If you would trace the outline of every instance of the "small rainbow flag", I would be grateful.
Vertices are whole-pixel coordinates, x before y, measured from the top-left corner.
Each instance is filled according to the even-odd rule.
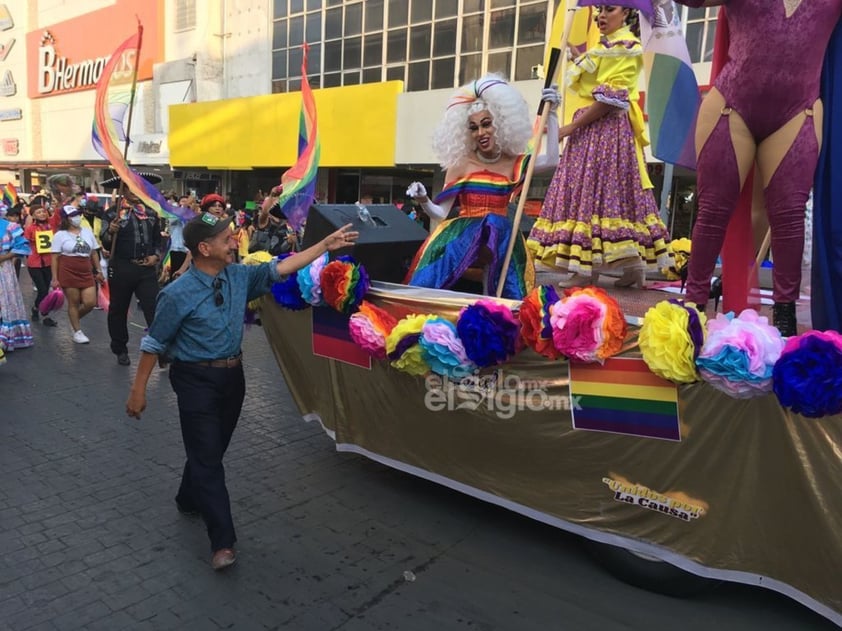
[[[647,79],[646,105],[649,121],[652,155],[665,162],[695,169],[695,123],[701,99],[700,93],[682,28],[680,11],[672,0],[654,0],[655,11],[651,21],[643,16],[641,20],[641,40],[644,51],[644,66]]]
[[[371,356],[354,342],[350,336],[349,327],[350,314],[344,314],[329,307],[314,307],[311,309],[312,315],[312,340],[313,354],[319,356],[337,360],[366,369],[371,369]]]
[[[122,180],[128,189],[138,197],[144,205],[152,209],[161,217],[188,221],[195,216],[191,210],[171,206],[158,189],[130,167],[118,144],[127,140],[123,120],[134,98],[134,82],[127,84],[124,72],[114,73],[123,60],[134,58],[135,63],[139,63],[143,29],[139,23],[137,32],[122,43],[114,52],[106,64],[96,86],[94,117],[92,127],[92,144],[98,153],[110,162],[112,168]]]
[[[678,395],[676,385],[653,374],[642,359],[630,358],[608,358],[603,365],[575,363],[570,363],[570,385],[572,418],[574,429],[597,431],[677,441],[681,441],[678,411]]]
[[[10,182],[3,187],[2,198],[2,203],[8,207],[12,207],[18,204],[19,200],[17,192],[16,187]]]
[[[282,210],[290,226],[297,231],[302,227],[310,207],[315,199],[316,179],[320,158],[320,142],[318,137],[316,104],[307,76],[307,64],[309,47],[305,41],[303,48],[302,71],[302,102],[299,120],[298,149],[298,161],[283,174],[281,180],[283,188],[279,201]]]

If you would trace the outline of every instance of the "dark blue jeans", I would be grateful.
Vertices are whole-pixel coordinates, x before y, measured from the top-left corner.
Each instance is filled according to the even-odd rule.
[[[206,524],[212,551],[233,547],[236,540],[225,477],[223,459],[239,417],[245,393],[245,383],[242,365],[230,368],[205,367],[187,363],[174,362],[169,371],[170,382],[177,396],[183,441],[187,458],[176,500],[184,510],[199,510]]]

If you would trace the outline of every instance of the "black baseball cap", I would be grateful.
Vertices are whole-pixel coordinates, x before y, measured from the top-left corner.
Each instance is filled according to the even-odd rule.
[[[202,242],[210,239],[227,229],[230,229],[230,224],[233,217],[227,216],[220,218],[210,213],[204,212],[187,223],[183,230],[183,240],[188,249],[193,250]]]

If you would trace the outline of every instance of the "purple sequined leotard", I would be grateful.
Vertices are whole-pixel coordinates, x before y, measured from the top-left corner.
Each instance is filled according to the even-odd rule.
[[[730,40],[728,59],[714,83],[729,107],[744,120],[756,146],[797,116],[812,108],[819,95],[820,76],[824,54],[833,30],[842,13],[842,0],[802,0],[800,4],[778,0],[726,0]],[[793,302],[798,298],[801,272],[805,207],[813,179],[819,148],[813,117],[809,115],[772,175],[762,174],[769,182],[764,193],[772,239],[774,298],[776,302]],[[726,226],[739,198],[740,178],[726,110],[704,143],[698,157],[698,185],[699,213],[693,232],[693,246],[687,286],[687,300],[701,305],[707,302],[710,281],[724,238]],[[704,5],[704,0],[675,0],[681,4],[697,7]]]

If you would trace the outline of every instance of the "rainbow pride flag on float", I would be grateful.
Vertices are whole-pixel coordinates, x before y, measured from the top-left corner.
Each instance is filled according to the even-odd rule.
[[[646,104],[653,156],[665,162],[695,169],[695,123],[701,99],[698,84],[694,73],[681,23],[680,10],[672,0],[652,0],[651,20],[641,14],[641,40],[644,51],[644,67],[647,79]]]
[[[573,425],[575,429],[597,431],[643,437],[677,441],[681,440],[678,410],[678,398],[677,387],[672,383],[652,373],[642,359],[632,358],[608,358],[603,365],[570,362],[570,388]]]
[[[345,314],[332,308],[319,306],[310,309],[312,320],[312,349],[314,355],[336,360],[366,369],[371,369],[371,356],[353,341],[350,335],[349,328],[350,314]]]
[[[299,120],[298,149],[298,161],[283,174],[281,180],[283,188],[279,201],[282,210],[289,224],[297,232],[306,221],[307,213],[315,198],[316,180],[320,157],[320,144],[317,127],[317,116],[315,100],[307,76],[308,46],[305,42],[303,46],[302,75],[302,102]]]

